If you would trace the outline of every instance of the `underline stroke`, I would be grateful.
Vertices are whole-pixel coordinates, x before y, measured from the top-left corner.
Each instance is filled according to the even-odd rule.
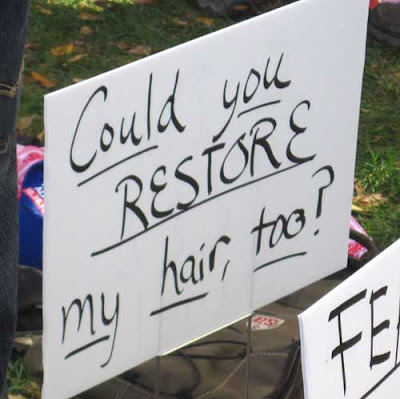
[[[70,353],[65,356],[65,360],[87,349],[104,341],[106,341],[111,337],[108,335],[106,335],[89,343],[78,348],[70,352]]]
[[[297,257],[304,256],[308,253],[306,252],[298,252],[300,253],[296,253],[279,258],[268,262],[259,266],[255,269],[254,269],[253,273],[255,273],[264,268],[276,263],[292,258]]]
[[[77,184],[78,188],[79,187],[87,183],[101,175],[118,166],[134,158],[150,151],[154,150],[158,148],[158,144],[150,147],[139,152],[133,154],[117,162],[98,172]]]
[[[150,316],[154,316],[161,313],[165,312],[177,307],[200,300],[204,298],[209,294],[205,293],[200,295],[176,302],[164,307],[154,311],[150,313]]]

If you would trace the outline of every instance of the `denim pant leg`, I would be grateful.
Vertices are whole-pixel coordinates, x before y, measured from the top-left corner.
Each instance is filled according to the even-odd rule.
[[[17,221],[16,166],[15,135],[15,125],[19,93],[19,79],[26,34],[28,6],[28,0],[0,0],[0,398],[6,398],[6,374],[12,347],[12,340],[14,336],[16,321],[17,255],[17,240],[18,236]]]

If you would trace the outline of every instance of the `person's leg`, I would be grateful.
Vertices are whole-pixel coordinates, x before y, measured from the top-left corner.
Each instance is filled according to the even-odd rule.
[[[6,385],[6,373],[10,357],[16,322],[17,254],[17,206],[16,173],[15,125],[19,93],[19,79],[25,42],[28,7],[28,0],[0,0],[0,399],[7,398]]]
[[[400,0],[370,0],[369,27],[369,31],[372,36],[378,40],[393,46],[400,46]]]

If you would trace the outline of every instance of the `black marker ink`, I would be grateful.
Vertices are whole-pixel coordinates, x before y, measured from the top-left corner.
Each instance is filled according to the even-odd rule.
[[[246,104],[251,101],[251,100],[254,96],[258,90],[261,79],[261,76],[259,72],[252,68],[249,73],[245,86],[243,93],[243,100],[245,104]],[[250,81],[253,76],[255,77],[256,81],[255,87],[254,88],[250,94],[247,93],[250,82]]]
[[[207,155],[208,160],[207,169],[207,180],[208,194],[210,195],[212,192],[212,155],[213,153],[222,149],[225,147],[225,143],[220,143],[208,148],[203,151],[202,156]]]
[[[129,175],[121,180],[116,187],[115,192],[118,193],[120,188],[121,184],[125,183],[124,186],[123,212],[120,241],[124,239],[124,235],[126,223],[127,210],[129,210],[135,214],[143,225],[145,230],[148,226],[148,222],[146,217],[143,211],[136,205],[142,193],[143,188],[143,184],[140,178],[134,175]],[[132,200],[128,200],[128,185],[133,182],[138,191],[137,197]]]
[[[370,366],[371,369],[376,365],[380,364],[388,360],[390,356],[391,352],[389,351],[385,353],[378,355],[374,355],[373,345],[374,337],[375,337],[384,330],[390,328],[390,321],[386,319],[383,322],[376,326],[374,324],[374,302],[382,296],[386,296],[388,287],[384,286],[377,291],[376,292],[372,291],[370,299],[371,315],[371,329]]]
[[[193,189],[194,193],[194,195],[191,201],[185,203],[181,202],[178,202],[177,207],[178,210],[184,210],[189,208],[193,203],[196,199],[199,193],[200,188],[198,183],[194,178],[187,174],[181,171],[180,169],[186,162],[191,161],[193,160],[193,156],[188,156],[180,162],[176,168],[175,172],[175,176],[177,179],[186,183]]]
[[[89,293],[84,300],[83,305],[80,299],[73,300],[69,307],[67,311],[64,306],[62,307],[63,321],[63,326],[62,343],[64,343],[66,335],[67,323],[70,312],[75,307],[78,311],[78,322],[77,331],[80,331],[81,326],[84,312],[87,303],[89,307],[89,311],[90,329],[91,335],[95,335],[94,322],[93,296]]]
[[[342,371],[342,375],[344,394],[346,394],[346,376],[345,367],[344,352],[348,350],[354,346],[360,341],[362,336],[362,332],[359,333],[346,341],[343,341],[343,336],[341,314],[342,313],[366,297],[367,290],[365,289],[344,302],[332,311],[329,316],[329,322],[338,317],[338,322],[339,344],[332,352],[331,359],[333,359],[340,354]]]
[[[265,89],[269,89],[273,82],[276,88],[281,89],[288,87],[291,83],[291,80],[283,81],[280,80],[278,76],[281,65],[283,60],[284,54],[285,53],[282,53],[276,69],[275,74],[272,80],[268,82],[268,76],[267,78],[271,58],[268,58],[265,71],[264,74],[263,84]]]
[[[223,107],[226,109],[230,109],[233,105],[232,111],[227,121],[223,127],[218,134],[215,135],[212,140],[213,143],[220,139],[220,138],[224,133],[229,125],[235,112],[239,95],[240,83],[238,83],[236,90],[236,92],[232,100],[227,100],[227,95],[226,91],[227,91],[228,80],[226,79],[224,87],[223,98]]]
[[[309,100],[304,100],[297,105],[292,112],[290,118],[290,126],[291,130],[295,133],[289,142],[287,147],[286,154],[287,158],[294,163],[299,164],[315,159],[316,154],[306,157],[299,157],[293,154],[292,147],[293,142],[297,136],[304,133],[307,129],[307,127],[301,127],[296,124],[295,120],[295,116],[296,112],[301,106],[306,105],[309,112],[311,105]]]
[[[180,295],[181,294],[183,290],[179,289],[178,276],[177,267],[175,262],[173,261],[168,261],[169,236],[167,236],[165,240],[164,260],[163,263],[163,276],[162,283],[161,296],[163,296],[165,288],[165,285],[167,274],[169,270],[172,272],[173,276],[173,281],[176,295]]]
[[[179,75],[180,71],[178,70],[176,74],[176,77],[173,92],[169,97],[166,102],[159,117],[158,124],[157,128],[160,133],[163,133],[168,127],[171,121],[178,132],[182,133],[185,130],[186,126],[183,126],[179,121],[176,115],[175,106],[175,99],[177,87],[179,79]],[[162,123],[162,120],[165,110],[166,112],[167,106],[169,110],[169,115],[167,123]]]
[[[78,173],[81,173],[87,170],[91,165],[95,159],[97,154],[97,149],[93,154],[87,162],[83,164],[79,164],[75,161],[73,156],[75,140],[76,140],[79,128],[83,117],[88,108],[92,101],[96,96],[97,94],[102,93],[104,98],[103,100],[104,102],[107,100],[108,90],[106,86],[102,86],[96,89],[87,102],[82,111],[77,124],[71,144],[70,151],[70,165],[73,170]]]
[[[246,134],[244,133],[237,139],[228,152],[223,161],[220,171],[220,178],[222,182],[226,184],[230,184],[236,181],[242,175],[246,168],[248,164],[249,158],[249,153],[247,149],[242,142]],[[227,177],[227,174],[225,170],[226,161],[234,150],[237,148],[239,149],[243,159],[243,167],[241,171],[235,176],[231,177]],[[236,160],[239,156],[234,157]]]
[[[141,142],[142,136],[138,137],[135,134],[135,128],[136,112],[134,112],[132,116],[131,123],[130,127],[126,135],[123,134],[125,118],[124,117],[121,121],[120,134],[120,142],[122,145],[126,143],[130,136],[131,140],[131,141],[134,146],[138,146]]]
[[[101,295],[102,313],[102,321],[104,326],[108,326],[113,323],[115,318],[115,325],[113,339],[110,353],[109,357],[105,363],[101,365],[102,368],[108,365],[111,360],[114,350],[115,342],[117,334],[118,328],[119,312],[120,304],[119,293],[117,293],[116,298],[115,310],[111,318],[108,318],[105,313],[105,298],[104,294]]]
[[[267,155],[269,161],[274,168],[278,169],[282,163],[277,160],[268,141],[268,140],[274,132],[277,124],[274,118],[263,118],[255,123],[251,129],[250,136],[254,135],[252,144],[250,166],[250,173],[253,178],[255,172],[254,168],[255,160],[255,153],[256,147],[260,147],[264,150]],[[271,130],[261,137],[257,137],[261,127],[266,124],[270,125]]]
[[[159,184],[155,182],[156,175],[160,172],[165,176],[167,171],[165,166],[163,165],[157,168],[153,174],[151,179],[150,186],[151,191],[155,193],[155,194],[152,201],[151,207],[151,211],[152,215],[156,218],[162,218],[167,216],[173,213],[174,208],[162,211],[156,208],[155,203],[157,197],[165,188],[167,184],[168,183],[165,183]]]

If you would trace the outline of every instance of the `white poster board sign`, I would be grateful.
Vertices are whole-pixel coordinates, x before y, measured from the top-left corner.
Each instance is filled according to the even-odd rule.
[[[366,33],[367,1],[305,0],[46,96],[45,100],[46,142],[46,211],[44,241],[44,399],[64,399],[156,356],[160,355],[249,314],[255,309],[345,266]]]
[[[299,316],[301,337],[303,374],[306,399],[358,399],[362,398],[381,399],[394,399],[400,397],[400,371],[397,370],[400,364],[399,342],[400,316],[399,302],[400,296],[400,240],[389,248]]]

